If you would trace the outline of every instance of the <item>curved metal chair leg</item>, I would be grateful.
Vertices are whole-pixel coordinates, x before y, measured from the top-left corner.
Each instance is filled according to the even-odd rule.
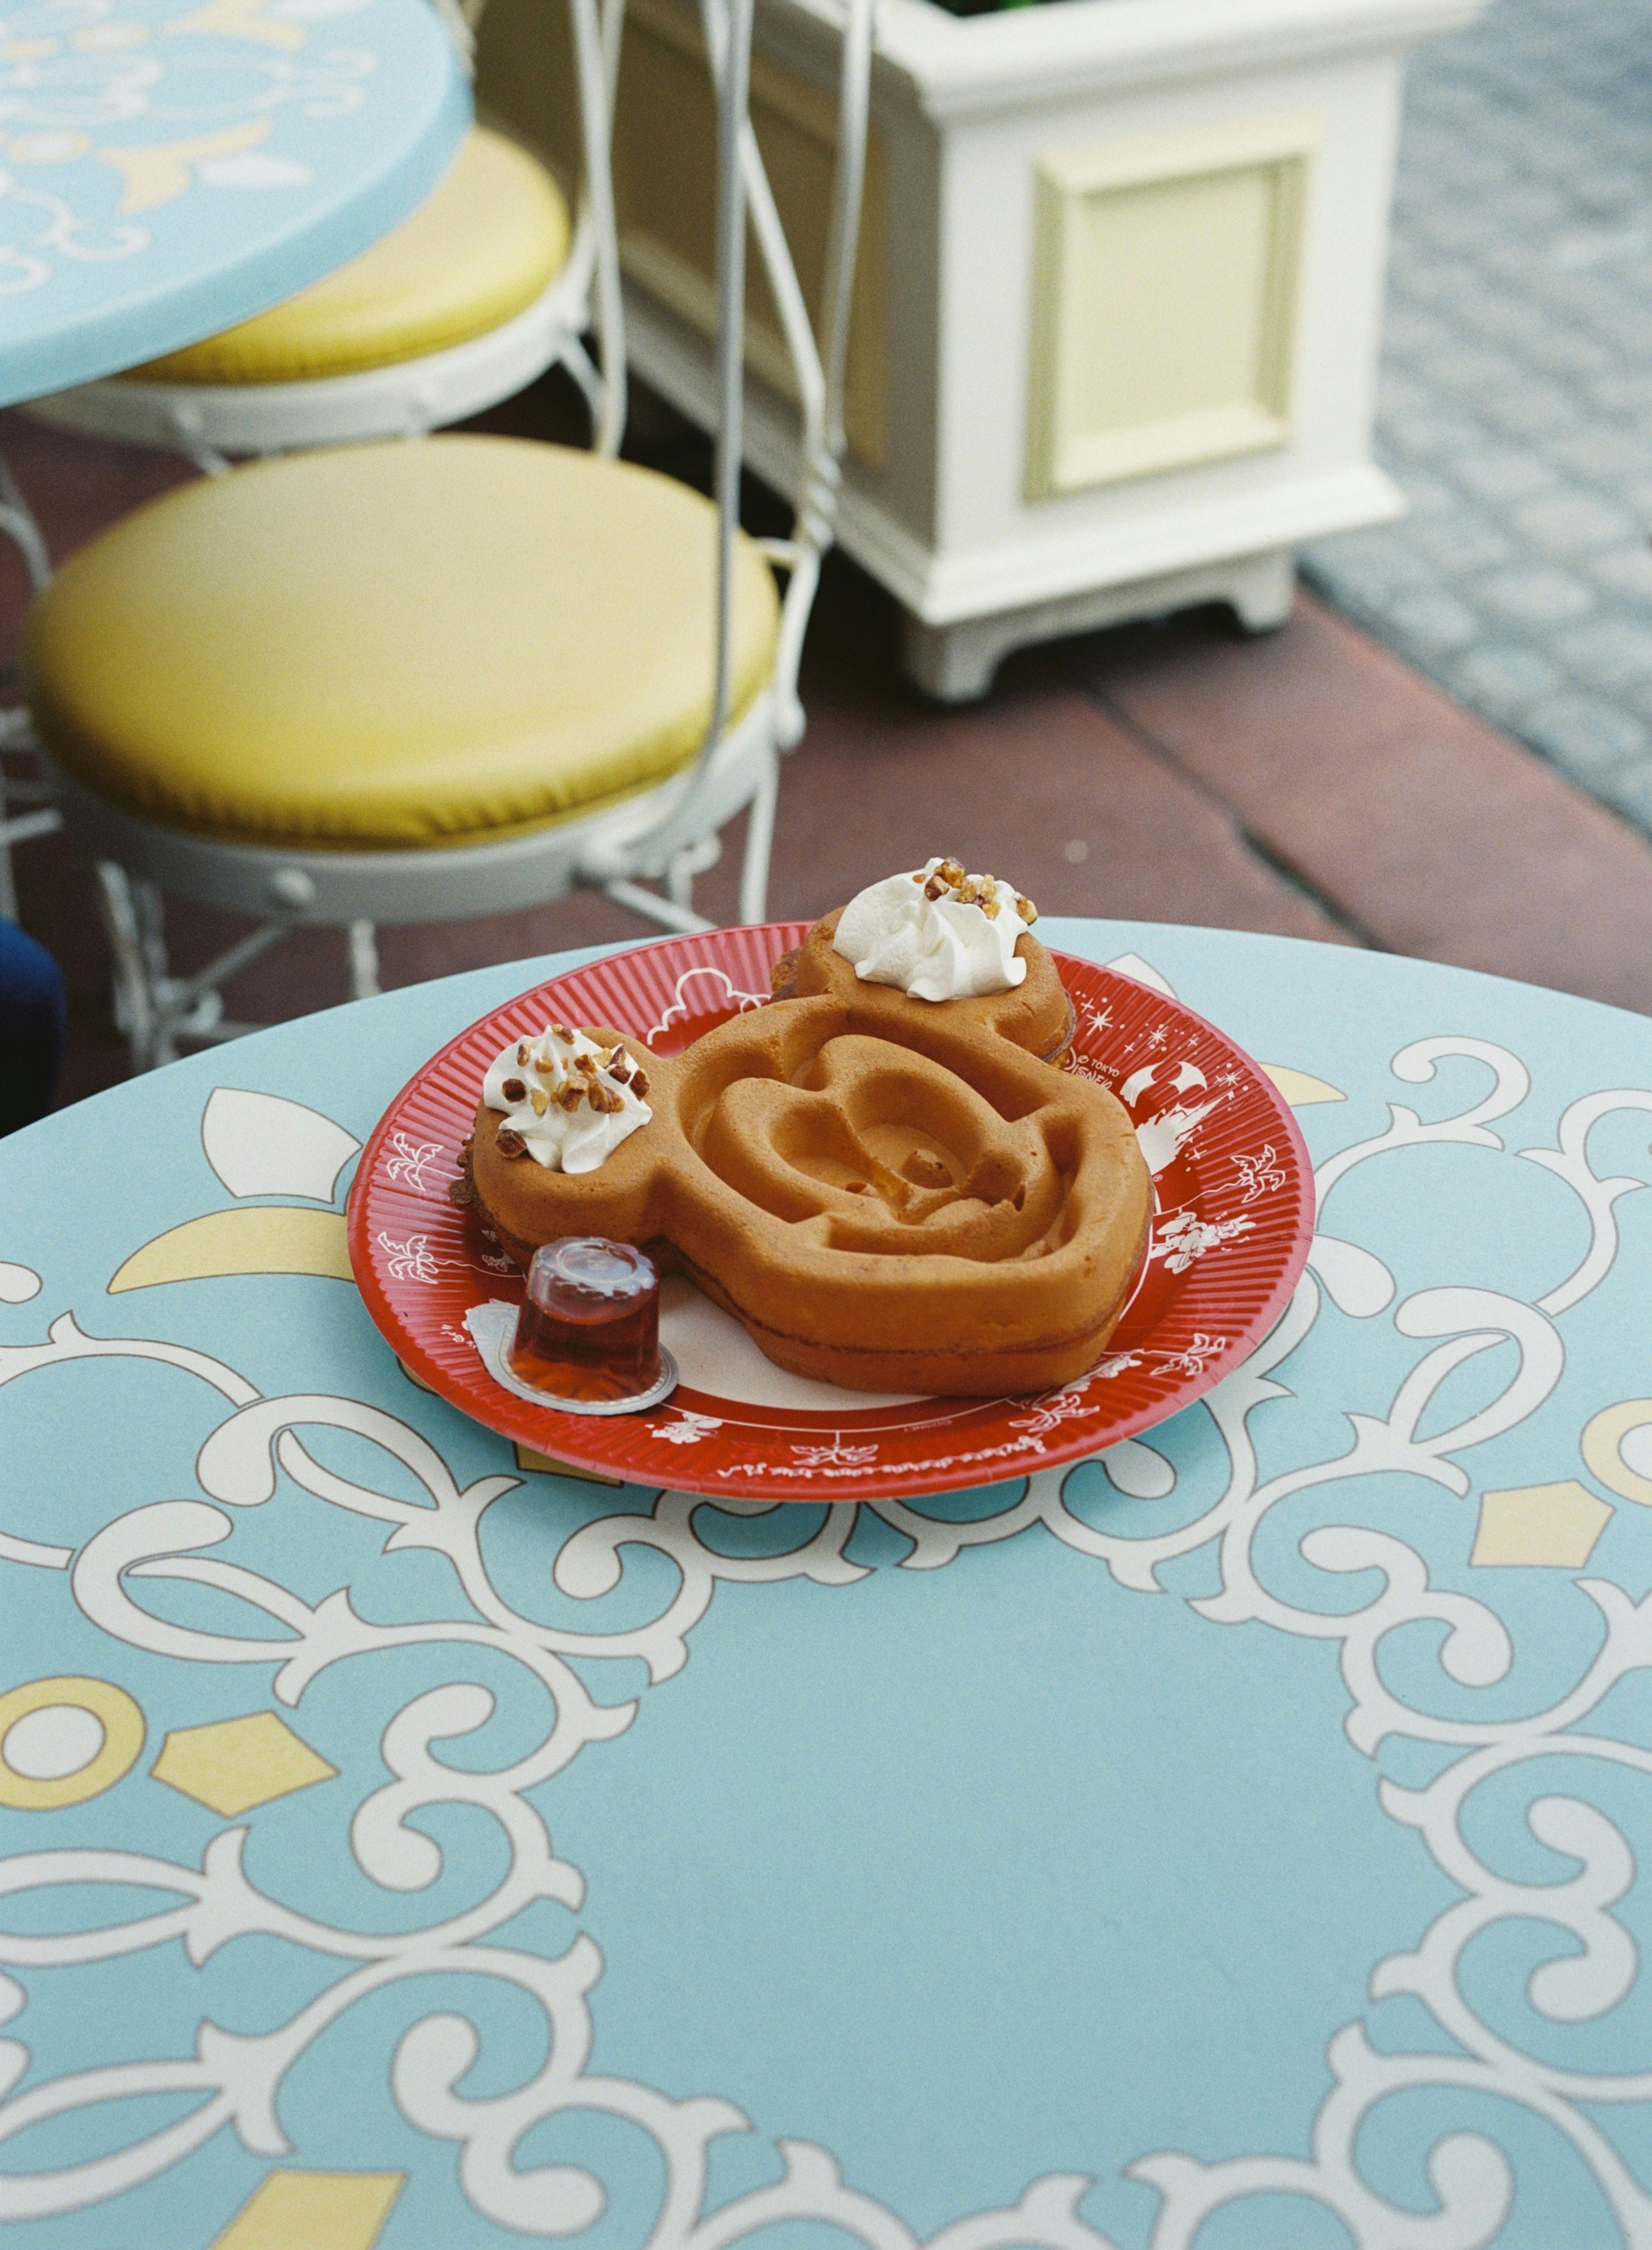
[[[55,808],[48,807],[24,814],[8,811],[8,794],[16,801],[36,804],[44,792],[37,783],[8,779],[0,765],[0,916],[15,921],[18,907],[10,854],[14,845],[52,832],[62,824]],[[31,592],[41,592],[52,576],[50,559],[40,528],[3,456],[0,454],[0,534],[10,539],[21,556]],[[0,714],[0,749],[32,749],[32,739],[26,713]]]
[[[354,920],[348,926],[348,954],[351,996],[355,1000],[378,996],[382,989],[379,981],[379,960],[375,924],[369,920]]]
[[[716,926],[688,907],[683,906],[628,879],[619,878],[601,884],[604,895],[662,928],[676,932],[696,933],[712,929]]]
[[[57,807],[44,802],[47,793],[41,781],[7,775],[2,758],[7,748],[29,751],[33,745],[24,713],[0,712],[0,917],[16,921],[19,911],[10,855],[14,846],[55,832],[63,825]],[[18,805],[34,808],[18,811]]]
[[[38,593],[48,583],[52,575],[50,560],[40,528],[3,456],[0,456],[0,532],[9,537],[21,554],[32,590]]]
[[[675,852],[668,863],[665,878],[665,894],[675,905],[691,911],[692,908],[692,887],[695,879],[718,863],[721,856],[721,839],[714,832]]]
[[[116,1025],[126,1039],[134,1074],[177,1059],[180,1040],[209,1044],[232,1039],[264,1026],[226,1018],[221,990],[240,970],[292,931],[293,922],[281,917],[260,923],[195,975],[182,978],[171,974],[165,942],[163,896],[155,884],[133,879],[114,861],[97,862],[100,907],[114,960],[114,999]]]
[[[141,879],[128,879],[149,1002],[152,1025],[148,1068],[178,1059],[176,1034],[179,1027],[176,990],[165,938],[165,901],[157,884]]]
[[[165,940],[165,897],[156,883],[141,879],[132,879],[131,883],[145,965],[153,989],[159,990],[170,976],[170,964]]]
[[[765,917],[779,780],[778,759],[770,751],[763,776],[750,806],[740,882],[739,911],[741,922],[761,922]]]
[[[124,869],[111,861],[98,861],[96,867],[99,904],[114,963],[113,1000],[116,1026],[127,1040],[133,1072],[140,1073],[153,1066],[158,1014],[148,974],[142,928],[132,885]]]

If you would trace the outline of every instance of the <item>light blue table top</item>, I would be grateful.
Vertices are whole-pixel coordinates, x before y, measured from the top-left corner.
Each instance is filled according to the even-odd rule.
[[[470,119],[470,95],[448,35],[425,0],[27,0],[0,7],[0,406],[101,377],[217,332],[287,297],[370,246],[417,206],[447,169]]]
[[[1587,2250],[1652,2240],[1648,1842],[1652,1834],[1651,1022],[1545,992],[1387,956],[1169,927],[1051,922],[1050,941],[1160,978],[1286,1077],[1319,1172],[1322,1234],[1291,1313],[1248,1366],[1148,1439],[1074,1467],[915,1508],[725,1507],[538,1469],[403,1377],[335,1266],[352,1156],[390,1096],[437,1043],[554,964],[519,963],[311,1018],[118,1089],[0,1145],[0,2212],[17,2250],[497,2250],[533,2238],[657,2250]]]

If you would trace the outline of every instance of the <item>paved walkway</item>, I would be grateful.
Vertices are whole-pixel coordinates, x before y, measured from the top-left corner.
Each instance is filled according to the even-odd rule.
[[[1378,429],[1378,454],[1412,501],[1404,523],[1320,542],[1304,557],[1309,583],[1465,704],[1529,742],[1584,788],[1652,832],[1652,0],[1497,0],[1470,31],[1422,46],[1413,58],[1401,149]]]

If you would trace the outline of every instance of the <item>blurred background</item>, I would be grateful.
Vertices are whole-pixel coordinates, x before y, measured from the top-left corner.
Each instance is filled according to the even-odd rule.
[[[1344,411],[1362,434],[1374,403],[1373,466],[1322,471],[1312,502],[1271,496],[1267,434],[1235,439],[1225,507],[1253,506],[1259,526],[1242,585],[1152,544],[1137,517],[1167,481],[1206,473],[1174,449],[1106,466],[1057,371],[1038,500],[1074,524],[1084,480],[1108,488],[1090,532],[1105,583],[1012,609],[1007,647],[916,616],[917,563],[867,568],[880,523],[897,520],[928,439],[903,337],[923,326],[905,260],[953,254],[910,215],[921,203],[895,129],[886,133],[888,388],[880,427],[857,442],[852,367],[847,549],[829,557],[802,665],[808,735],[783,768],[769,914],[813,918],[878,875],[943,851],[1002,874],[1047,909],[1254,929],[1426,956],[1652,1012],[1652,0],[1497,0],[1478,14],[1387,59],[1404,80],[1393,206],[1345,216],[1372,267],[1343,318],[1313,311],[1314,259],[1335,252],[1310,225],[1301,237],[1303,353],[1315,320],[1357,332],[1369,298],[1374,402],[1358,365],[1326,359],[1325,430]],[[68,1038],[56,1100],[76,1101],[127,1074],[89,865],[61,833],[17,849],[18,921],[61,965]],[[0,416],[0,445],[59,563],[105,526],[197,472],[181,458],[71,432],[15,410]],[[637,347],[625,455],[707,488],[711,472],[668,261],[630,259]],[[536,912],[381,932],[384,985],[647,931],[603,897],[580,894]],[[248,968],[226,996],[233,1015],[272,1022],[348,997],[336,933],[307,932]],[[501,0],[481,27],[480,105],[523,135],[554,107],[520,57],[522,9]],[[465,426],[585,444],[585,406],[560,369]],[[1387,182],[1383,115],[1356,114],[1347,63],[1312,163]],[[1240,121],[1229,162],[1271,165],[1274,224],[1288,224],[1296,144]],[[186,975],[245,925],[181,902],[169,918],[174,967]],[[9,700],[27,587],[20,560],[0,542],[0,646]],[[1076,175],[1071,194],[1117,273],[1132,270],[1103,182]],[[733,919],[739,832],[695,892],[702,913]],[[1188,210],[1217,248],[1249,220],[1238,204]],[[745,489],[747,528],[780,528],[784,514],[756,474]],[[1050,0],[1039,17],[1094,16],[1098,0]],[[1294,80],[1268,96],[1269,121],[1289,115],[1302,89]],[[1043,268],[1029,281],[1035,322],[1054,285]],[[1263,374],[1249,412],[1284,414]],[[1357,528],[1297,534],[1341,507]],[[983,394],[995,365],[990,339],[976,346]],[[1227,407],[1192,398],[1178,427]],[[1206,314],[1178,300],[1160,328]],[[934,535],[933,583],[949,562]],[[1171,197],[1153,224],[1180,224]]]

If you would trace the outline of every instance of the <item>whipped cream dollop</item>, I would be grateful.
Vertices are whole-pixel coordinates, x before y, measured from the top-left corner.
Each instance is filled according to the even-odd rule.
[[[912,997],[935,1002],[1008,991],[1024,981],[1028,965],[1015,954],[1017,942],[1036,918],[1036,908],[1007,884],[990,875],[969,875],[956,859],[934,858],[921,869],[891,876],[861,891],[842,911],[834,938],[835,951],[852,963],[860,980],[898,987]]]
[[[606,1045],[560,1024],[553,1024],[534,1039],[513,1042],[500,1053],[484,1076],[483,1100],[486,1107],[504,1114],[496,1132],[499,1148],[507,1156],[528,1155],[546,1169],[575,1174],[594,1171],[633,1133],[651,1120],[647,1077],[623,1044]]]

